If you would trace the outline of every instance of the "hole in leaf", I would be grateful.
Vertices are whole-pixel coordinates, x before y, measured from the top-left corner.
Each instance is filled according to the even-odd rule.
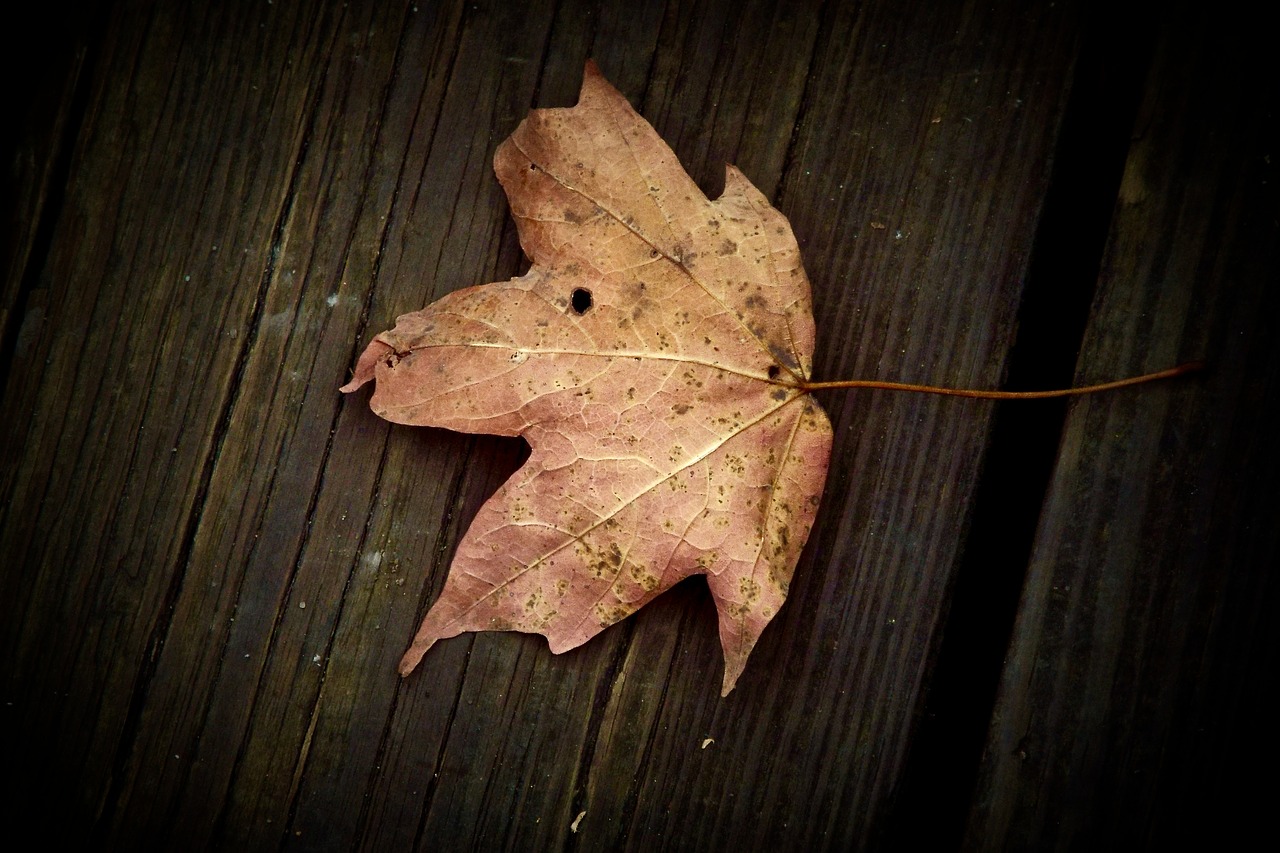
[[[776,364],[770,364],[767,370],[767,374],[770,379],[775,379],[779,376],[781,371],[779,366]]]
[[[571,298],[571,305],[575,313],[581,315],[591,308],[592,304],[592,296],[589,290],[578,288],[573,291]]]

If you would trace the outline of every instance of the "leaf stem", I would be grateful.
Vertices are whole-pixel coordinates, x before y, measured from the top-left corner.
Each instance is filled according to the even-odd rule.
[[[1074,388],[1037,391],[1011,391],[959,389],[872,380],[850,380],[823,382],[805,382],[795,386],[806,392],[817,390],[859,388],[906,391],[960,397],[1003,400],[1008,399],[1041,399],[1074,396],[1106,391],[1174,377],[1203,369],[1205,365],[1203,361],[1191,361],[1161,371],[1104,383]]]

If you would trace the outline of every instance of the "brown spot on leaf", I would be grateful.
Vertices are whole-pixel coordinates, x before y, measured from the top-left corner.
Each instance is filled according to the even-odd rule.
[[[643,589],[647,592],[651,592],[657,589],[660,584],[660,579],[651,573],[643,566],[633,563],[628,563],[627,567],[627,572],[631,579]]]

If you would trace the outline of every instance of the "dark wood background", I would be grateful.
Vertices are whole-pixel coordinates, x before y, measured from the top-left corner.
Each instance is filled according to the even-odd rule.
[[[123,849],[833,849],[906,846],[1072,849],[1233,840],[1267,821],[1279,738],[1264,698],[1277,687],[1278,302],[1277,77],[1262,23],[1228,4],[792,2],[177,2],[120,0],[43,9],[41,22],[6,35],[0,457],[0,706],[7,826],[36,826],[43,842]],[[825,500],[783,612],[766,632],[735,692],[722,700],[714,613],[704,582],[688,582],[579,650],[555,657],[538,636],[479,633],[444,642],[403,682],[394,665],[442,584],[455,543],[480,503],[521,463],[522,442],[387,425],[337,390],[370,335],[452,289],[516,275],[523,263],[490,156],[531,107],[572,105],[589,56],[655,126],[708,195],[720,192],[725,161],[737,164],[792,221],[815,290],[818,378],[876,378],[963,386],[1028,388],[1100,381],[1205,358],[1205,374],[1071,402],[999,404],[878,392],[825,393],[837,437]]]

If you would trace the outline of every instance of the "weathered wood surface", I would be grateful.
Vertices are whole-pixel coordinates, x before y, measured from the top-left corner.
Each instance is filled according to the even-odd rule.
[[[991,726],[968,834],[972,845],[997,837],[1011,847],[1161,849],[1180,847],[1220,848],[1251,845],[1269,810],[1267,785],[1256,785],[1256,769],[1273,765],[1280,748],[1271,702],[1278,680],[1280,589],[1276,584],[1280,462],[1274,439],[1280,403],[1276,334],[1280,311],[1280,197],[1273,154],[1278,88],[1257,37],[1261,21],[1226,17],[1206,6],[1160,28],[1121,182],[1097,296],[1081,350],[1078,379],[1092,382],[1113,366],[1132,373],[1185,358],[1208,357],[1211,375],[1149,394],[1082,398],[1071,407],[1040,523]]]
[[[4,762],[14,819],[45,820],[50,836],[103,847],[496,848],[843,848],[923,835],[972,847],[1075,846],[1088,839],[1161,840],[1183,822],[1240,821],[1237,755],[1275,757],[1275,734],[1251,731],[1276,668],[1273,506],[1278,457],[1261,425],[1275,423],[1276,212],[1270,129],[1275,87],[1242,36],[1179,9],[1125,21],[1085,15],[1079,4],[968,3],[914,12],[888,2],[534,3],[115,3],[92,9],[94,26],[68,29],[33,91],[9,141],[16,178],[3,291],[0,560]],[[520,442],[390,426],[335,391],[370,334],[450,290],[517,274],[523,262],[489,159],[530,107],[572,104],[589,55],[655,126],[711,196],[733,161],[792,219],[815,290],[819,378],[862,377],[973,386],[1070,381],[1101,379],[1207,357],[1212,372],[1192,380],[1020,413],[988,403],[865,393],[823,396],[838,431],[827,495],[785,608],[765,634],[735,692],[721,700],[714,616],[704,585],[687,583],[581,649],[555,657],[538,636],[471,634],[439,644],[404,682],[394,665],[443,581],[454,544],[479,505],[521,461]]]

